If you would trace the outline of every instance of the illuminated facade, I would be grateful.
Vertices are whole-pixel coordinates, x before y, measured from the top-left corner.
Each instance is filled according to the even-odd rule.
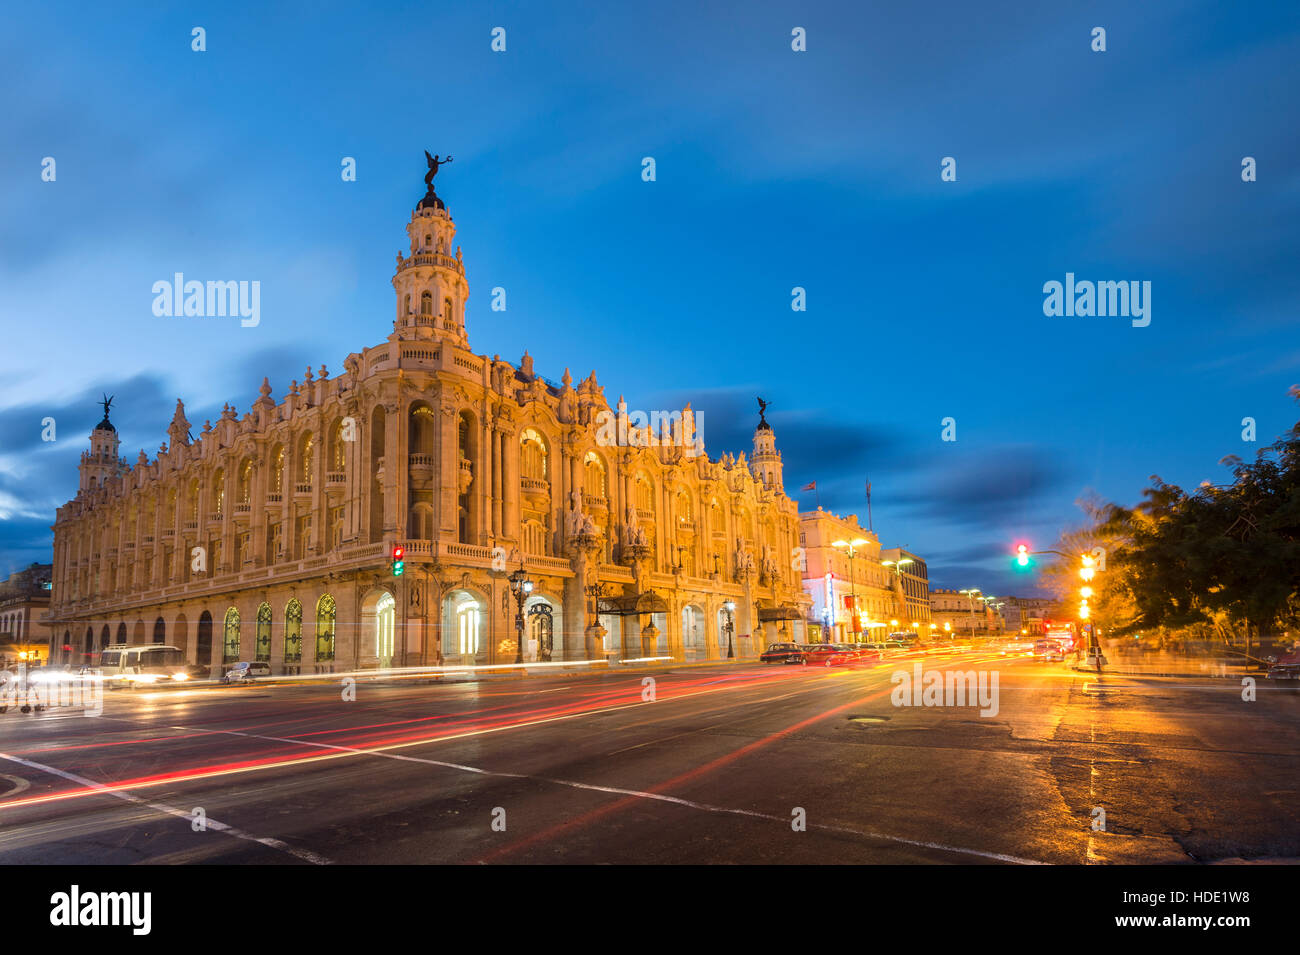
[[[833,642],[872,642],[886,633],[888,620],[897,615],[900,605],[891,586],[889,569],[881,564],[880,543],[874,532],[861,528],[856,514],[843,518],[819,507],[816,511],[800,513],[800,542],[804,550],[803,587],[811,599],[809,625],[811,639]],[[835,547],[835,542],[849,543],[862,542],[853,548],[852,560],[847,546]]]
[[[796,562],[798,515],[783,487],[781,458],[766,420],[755,429],[752,454],[710,459],[695,442],[691,407],[651,425],[608,403],[594,373],[575,383],[566,370],[558,384],[538,376],[527,352],[517,364],[471,351],[463,318],[469,288],[451,214],[430,187],[405,226],[410,250],[396,256],[394,328],[386,340],[345,357],[342,373],[310,370],[277,402],[268,381],[242,417],[230,406],[194,439],[180,400],[158,455],[126,465],[107,409],[80,464],[80,491],[56,515],[51,623],[57,644],[73,646],[72,660],[87,660],[106,644],[158,642],[183,647],[189,660],[212,668],[240,659],[269,661],[274,672],[320,672],[394,665],[513,663],[516,633],[508,575],[522,566],[535,585],[525,607],[527,658],[565,661],[658,655],[704,660],[727,655],[724,602],[733,601],[734,645],[741,656],[760,652],[767,642],[801,637],[807,604]],[[388,560],[395,543],[405,548],[405,574],[393,578]]]

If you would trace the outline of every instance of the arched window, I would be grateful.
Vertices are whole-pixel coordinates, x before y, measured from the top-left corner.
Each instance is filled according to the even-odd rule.
[[[283,493],[283,487],[285,463],[285,453],[283,445],[277,444],[273,449],[270,456],[271,466],[271,481],[268,489],[269,493],[278,495]]]
[[[319,600],[317,605],[316,642],[316,662],[329,662],[335,659],[335,634],[336,606],[334,598],[328,594],[324,594]]]
[[[224,514],[225,484],[224,469],[218,468],[214,474],[213,483],[213,501],[215,514],[219,517]]]
[[[636,481],[636,506],[639,511],[646,512],[653,514],[654,510],[654,489],[648,477],[643,474],[639,474]]]
[[[606,495],[606,474],[604,464],[599,455],[593,451],[587,453],[584,459],[584,489],[586,494],[593,498],[603,499]]]
[[[474,598],[467,594],[463,594],[456,607],[456,617],[458,640],[458,647],[460,655],[473,655],[478,653],[479,645],[480,605]]]
[[[197,476],[189,481],[188,506],[187,510],[188,516],[187,520],[191,522],[197,522],[199,519],[199,509],[200,487]]]
[[[421,315],[432,316],[432,296],[430,292],[426,290],[421,295]]]
[[[548,454],[545,442],[541,435],[533,429],[529,428],[524,430],[521,436],[521,468],[523,477],[538,480],[545,480],[547,476],[547,462]]]
[[[285,664],[296,664],[301,661],[302,651],[302,633],[303,611],[301,602],[296,598],[292,598],[286,606],[285,616],[284,660]]]
[[[118,626],[115,643],[121,645],[127,643],[127,629],[126,625],[123,621]]]
[[[223,663],[231,663],[239,660],[240,652],[240,616],[238,610],[234,607],[229,607],[225,614],[223,636]]]
[[[430,540],[434,538],[433,527],[434,514],[432,504],[428,502],[418,502],[412,506],[409,529],[411,538],[419,540]]]
[[[250,504],[252,480],[252,464],[251,460],[245,460],[240,468],[238,490],[240,504]]]
[[[264,602],[258,606],[256,622],[255,643],[255,661],[260,662],[270,662],[270,650],[272,619],[272,610],[269,603]]]
[[[395,600],[392,594],[385,592],[379,599],[376,606],[376,628],[375,632],[376,646],[375,652],[378,659],[391,663],[394,651],[395,613]]]
[[[432,248],[432,234],[426,234],[424,238],[424,248],[427,250]]]
[[[330,457],[330,471],[341,472],[345,471],[346,449],[344,438],[344,419],[339,419],[335,424],[331,432]]]
[[[535,520],[528,520],[523,523],[523,540],[524,550],[526,554],[546,556],[547,552],[546,543],[547,536],[545,526]]]
[[[694,522],[694,517],[693,504],[689,493],[684,490],[677,495],[677,516],[680,522]]]
[[[411,408],[408,432],[409,444],[409,451],[413,454],[432,454],[434,451],[436,419],[432,410],[427,404],[421,403]]]
[[[152,639],[154,644],[166,644],[166,626],[164,618],[160,617],[155,620]]]
[[[299,470],[300,482],[306,485],[311,485],[313,481],[314,469],[314,440],[312,434],[308,433],[302,439]]]

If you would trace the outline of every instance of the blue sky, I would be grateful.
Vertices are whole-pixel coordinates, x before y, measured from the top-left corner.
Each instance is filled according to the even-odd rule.
[[[1075,502],[1086,493],[1132,503],[1153,473],[1180,484],[1224,479],[1223,454],[1250,455],[1239,422],[1254,416],[1263,445],[1297,419],[1286,388],[1300,380],[1300,145],[1297,140],[1300,8],[1291,3],[991,3],[975,4],[401,4],[380,12],[353,4],[157,5],[128,16],[52,2],[12,10],[1,44],[0,234],[0,573],[48,556],[54,508],[76,493],[76,459],[109,391],[127,459],[156,451],[179,395],[197,428],[230,400],[243,414],[267,374],[278,399],[309,364],[339,370],[347,353],[378,342],[392,329],[392,265],[410,209],[423,193],[423,149],[456,157],[437,180],[457,223],[472,292],[466,318],[472,347],[516,361],[526,347],[546,377],[596,372],[609,397],[646,410],[694,402],[710,454],[748,449],[758,394],[769,400],[791,492],[816,479],[825,507],[864,514],[863,477],[873,480],[875,526],[885,545],[904,545],[928,558],[933,585],[1032,593],[1032,583],[1008,573],[1007,550],[1019,538],[1044,548],[1081,517]],[[198,279],[259,279],[262,323],[154,317],[151,285],[179,271]],[[1042,284],[1078,278],[1152,281],[1152,321],[1044,316]],[[790,311],[791,287],[807,288],[807,313]],[[1241,157],[1257,158],[1258,182],[1241,182]],[[508,311],[490,311],[491,287],[507,289]],[[943,156],[957,159],[957,182],[939,181]],[[357,158],[358,181],[341,181],[341,157]],[[39,441],[44,416],[57,418],[58,441]],[[792,27],[807,29],[807,53],[790,50]],[[206,28],[207,52],[190,51],[192,27]],[[641,181],[641,157],[656,158],[657,182]],[[1092,27],[1107,29],[1107,52],[1090,50]],[[940,441],[942,418],[956,418],[957,442]],[[40,181],[44,156],[57,159],[57,181]],[[506,53],[489,49],[495,26],[506,28]]]

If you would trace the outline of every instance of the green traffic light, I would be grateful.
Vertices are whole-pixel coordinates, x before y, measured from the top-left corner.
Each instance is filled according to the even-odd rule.
[[[402,576],[404,571],[404,561],[394,561],[392,565],[392,576],[397,577]]]

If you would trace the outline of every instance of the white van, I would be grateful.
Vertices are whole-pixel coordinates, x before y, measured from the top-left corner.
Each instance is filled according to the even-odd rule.
[[[126,686],[184,682],[190,678],[190,673],[186,666],[183,651],[173,646],[156,644],[136,646],[122,646],[104,649],[100,653],[99,669],[101,679],[110,686]]]

